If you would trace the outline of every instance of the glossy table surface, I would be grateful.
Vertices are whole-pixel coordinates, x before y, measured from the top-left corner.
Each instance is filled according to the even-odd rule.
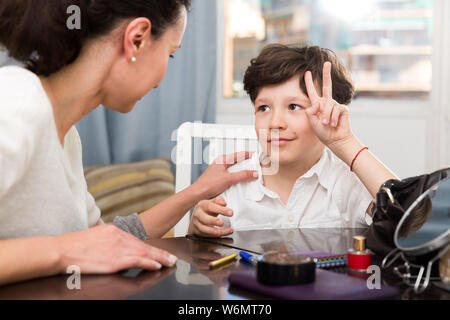
[[[0,288],[0,299],[115,299],[190,300],[221,300],[264,299],[268,298],[229,285],[228,276],[233,272],[247,270],[252,267],[238,258],[232,264],[210,270],[208,262],[236,253],[243,249],[257,253],[281,250],[292,252],[318,251],[344,254],[352,245],[352,237],[362,233],[364,229],[284,229],[275,230],[239,231],[228,237],[211,241],[202,241],[185,238],[154,239],[147,241],[150,245],[164,249],[176,255],[179,259],[175,267],[152,272],[137,270],[131,270],[111,275],[81,275],[81,289],[70,290],[67,285],[70,275],[63,275],[33,280]],[[432,284],[422,294],[417,294],[389,269],[382,271],[382,283],[396,287],[400,294],[392,299],[450,299],[450,293],[439,288]],[[373,263],[379,265],[383,257],[374,256]],[[369,278],[369,274],[357,274],[356,277]],[[348,273],[351,277],[356,275]]]

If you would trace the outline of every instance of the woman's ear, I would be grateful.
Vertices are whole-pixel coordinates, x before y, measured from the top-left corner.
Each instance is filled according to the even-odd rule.
[[[141,17],[133,20],[127,25],[124,37],[124,46],[125,54],[128,60],[132,61],[133,59],[136,60],[140,53],[143,47],[145,42],[152,42],[151,31],[151,23],[149,19]]]

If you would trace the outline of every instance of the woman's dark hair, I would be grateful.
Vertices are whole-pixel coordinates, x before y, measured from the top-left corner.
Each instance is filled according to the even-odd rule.
[[[300,86],[305,95],[307,92],[304,77],[305,71],[311,71],[314,80],[322,87],[323,66],[326,61],[330,61],[332,65],[331,75],[332,79],[333,99],[342,104],[350,104],[354,94],[354,89],[350,75],[346,68],[339,62],[335,54],[330,50],[321,48],[317,46],[308,46],[300,47],[292,45],[270,44],[263,48],[259,56],[251,60],[251,64],[246,71],[244,78],[244,88],[254,103],[262,87],[269,85],[281,84],[295,76],[300,76]]]
[[[183,5],[188,11],[192,0],[0,0],[0,43],[8,50],[9,56],[20,62],[24,62],[29,70],[39,75],[47,76],[57,71],[77,58],[85,41],[107,34],[111,31],[124,19],[142,17],[148,18],[152,24],[152,35],[156,40],[163,34],[168,27],[177,22]],[[69,17],[68,8],[74,5],[78,6],[80,12],[81,28],[70,30],[67,25]]]

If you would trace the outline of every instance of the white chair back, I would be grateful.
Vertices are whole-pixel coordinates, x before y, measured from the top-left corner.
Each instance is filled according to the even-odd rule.
[[[246,151],[256,151],[258,146],[258,142],[255,130],[253,126],[214,124],[210,124],[186,122],[179,127],[177,133],[176,160],[176,192],[179,192],[191,185],[191,180],[192,164],[201,164],[206,162],[209,165],[218,157],[225,154],[231,154],[235,152]],[[175,237],[185,236],[188,230],[190,218],[190,211],[176,225],[174,231]],[[202,149],[204,140],[209,141],[209,145],[203,151]],[[197,150],[202,150],[200,158]]]

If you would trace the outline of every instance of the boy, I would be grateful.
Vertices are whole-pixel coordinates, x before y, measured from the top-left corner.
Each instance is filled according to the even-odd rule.
[[[295,47],[276,44],[265,47],[258,57],[252,60],[244,78],[244,87],[253,102],[255,111],[255,126],[261,149],[250,158],[228,169],[234,171],[245,169],[258,170],[260,178],[256,181],[242,183],[231,187],[217,198],[200,202],[195,208],[188,231],[201,236],[214,237],[227,235],[236,230],[278,228],[364,227],[371,223],[370,211],[373,199],[382,183],[389,179],[396,179],[395,175],[373,156],[367,148],[359,142],[350,129],[348,109],[345,105],[351,102],[354,91],[348,72],[330,51],[317,47]]]

